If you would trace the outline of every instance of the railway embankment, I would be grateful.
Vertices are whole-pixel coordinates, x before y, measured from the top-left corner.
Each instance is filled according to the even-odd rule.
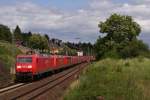
[[[8,85],[12,82],[12,79],[10,73],[10,68],[16,64],[14,64],[15,62],[15,55],[19,54],[17,53],[21,53],[21,52],[18,48],[7,42],[3,41],[4,42],[0,41],[0,88],[3,87],[7,86]]]
[[[105,59],[94,63],[88,66],[86,71],[80,76],[78,80],[73,83],[72,84],[65,94],[64,96],[64,100],[150,100],[150,91],[149,93],[150,85],[150,59],[140,57],[138,58],[131,59],[121,60],[123,59],[118,60],[110,59]]]
[[[2,62],[1,60],[0,63],[0,87],[8,86],[6,84],[12,83],[11,82],[11,78],[9,70],[5,68],[3,63]]]

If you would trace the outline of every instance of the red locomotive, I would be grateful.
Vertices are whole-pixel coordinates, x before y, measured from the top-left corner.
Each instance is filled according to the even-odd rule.
[[[72,65],[78,64],[84,62],[92,60],[94,60],[94,57],[90,56],[68,56],[52,55],[44,55],[34,54],[32,55],[19,55],[17,56],[16,65],[16,78],[17,80],[23,77],[25,78],[26,77],[31,77],[32,79],[47,72],[50,72],[60,69],[71,66]]]

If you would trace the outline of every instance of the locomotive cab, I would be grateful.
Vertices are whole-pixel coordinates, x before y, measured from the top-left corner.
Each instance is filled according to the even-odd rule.
[[[33,73],[33,69],[34,65],[33,67],[34,63],[34,56],[32,55],[19,55],[21,56],[17,56],[16,63],[16,78],[19,79],[17,78],[22,78],[31,77],[32,78]]]
[[[18,57],[16,63],[16,68],[17,72],[27,72],[31,71],[32,67],[32,57]]]

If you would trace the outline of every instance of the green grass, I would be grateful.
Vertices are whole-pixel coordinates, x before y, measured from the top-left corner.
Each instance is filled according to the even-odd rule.
[[[104,100],[150,100],[150,59],[144,58],[140,58],[139,56],[139,58],[123,60],[119,60],[107,59],[91,64],[88,68],[85,73],[80,76],[79,80],[73,83],[70,88],[67,92],[65,96],[64,95],[64,100],[96,100],[97,97],[100,96],[104,97]]]

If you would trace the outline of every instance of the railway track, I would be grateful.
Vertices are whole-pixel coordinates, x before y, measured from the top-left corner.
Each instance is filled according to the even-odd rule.
[[[2,92],[0,92],[0,99],[5,100],[32,100],[40,97],[41,96],[42,96],[50,90],[58,86],[65,81],[67,81],[67,80],[75,75],[80,72],[84,65],[85,67],[86,63],[83,64],[81,64],[67,70],[59,73],[55,75],[53,75],[50,77],[48,77],[42,80],[25,85],[23,84],[16,86],[17,87],[7,89]]]
[[[15,84],[8,87],[7,87],[0,89],[0,94],[2,94],[8,91],[19,88],[20,87],[25,85],[25,83],[18,83],[20,84]]]

